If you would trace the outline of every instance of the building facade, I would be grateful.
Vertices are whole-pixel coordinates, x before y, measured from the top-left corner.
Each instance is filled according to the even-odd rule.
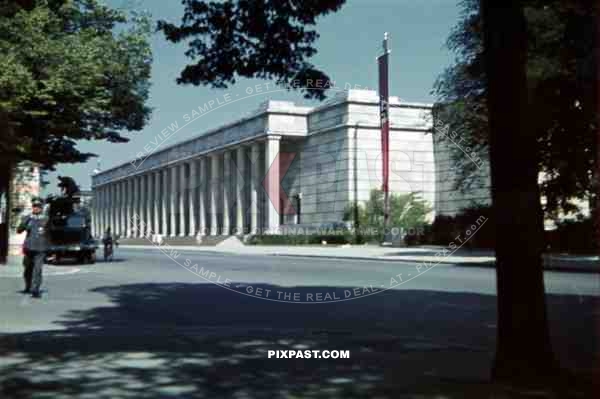
[[[26,236],[26,233],[17,234],[16,229],[22,217],[31,213],[32,209],[31,202],[34,197],[39,197],[41,193],[41,175],[39,166],[30,162],[21,162],[14,168],[11,186],[10,197],[9,245],[9,255],[17,255],[21,253],[21,248]],[[6,210],[7,202],[3,195],[0,195],[0,223],[7,223],[3,219]]]
[[[171,145],[92,176],[94,233],[99,236],[109,225],[113,232],[125,237],[144,237],[156,234],[169,237],[193,237],[199,235],[277,234],[285,231],[285,227],[294,225],[313,226],[341,222],[348,204],[367,200],[372,189],[381,188],[381,148],[378,95],[368,90],[351,90],[342,92],[319,107],[297,106],[290,102],[266,101],[254,114],[188,140]],[[390,97],[390,190],[397,194],[417,192],[435,209],[435,168],[431,122],[431,104],[401,102],[397,97]]]

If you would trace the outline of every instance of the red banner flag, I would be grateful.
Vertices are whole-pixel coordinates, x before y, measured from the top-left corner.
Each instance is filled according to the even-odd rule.
[[[381,134],[382,165],[383,181],[383,188],[384,193],[388,193],[389,177],[389,102],[388,79],[388,60],[389,56],[387,52],[386,53],[378,57],[379,75],[379,94],[380,112]]]

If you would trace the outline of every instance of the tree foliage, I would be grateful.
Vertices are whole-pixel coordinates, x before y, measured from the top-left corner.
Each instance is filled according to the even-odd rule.
[[[324,82],[329,82],[328,76],[306,60],[315,54],[316,50],[313,45],[320,35],[315,31],[306,28],[316,24],[317,18],[340,9],[346,0],[230,0],[221,2],[190,0],[183,0],[185,11],[180,25],[175,25],[166,21],[160,21],[158,27],[165,35],[168,40],[175,43],[187,42],[188,48],[185,54],[193,60],[193,64],[186,66],[177,80],[178,84],[208,85],[214,88],[225,88],[236,82],[236,77],[271,79],[282,85],[296,85],[300,88],[304,88],[305,97],[323,99],[325,90],[306,90],[310,83],[320,79]]]
[[[151,27],[147,15],[127,15],[103,5],[97,0],[40,0],[36,1],[0,1],[0,128],[2,132],[0,139],[0,153],[6,158],[18,161],[25,159],[40,163],[43,167],[52,168],[56,163],[84,161],[94,154],[79,152],[76,146],[78,140],[107,140],[111,142],[124,142],[129,140],[119,134],[120,130],[142,130],[151,110],[145,105],[149,92],[149,82],[152,59],[149,38]]]
[[[427,216],[432,210],[425,200],[421,199],[418,193],[400,194],[390,193],[389,199],[390,203],[390,228],[405,229],[403,231],[414,230],[427,224]],[[380,233],[378,238],[383,240],[384,228],[384,198],[383,191],[379,189],[375,189],[370,192],[370,198],[363,204],[351,204],[346,207],[343,218],[344,221],[352,221],[357,229],[371,229]]]
[[[72,197],[80,191],[79,187],[73,178],[69,176],[58,176],[59,183],[58,186],[60,188],[63,195],[68,197]]]
[[[590,199],[595,182],[593,174],[596,150],[594,136],[596,125],[595,93],[594,48],[594,21],[596,10],[592,0],[525,0],[525,13],[528,29],[527,55],[528,107],[530,128],[535,130],[537,139],[537,152],[532,154],[545,178],[541,183],[541,192],[547,199],[545,210],[548,215],[576,210],[571,199]],[[457,55],[456,62],[442,73],[433,88],[438,100],[434,108],[435,119],[448,125],[451,130],[459,133],[464,144],[479,154],[487,154],[489,141],[488,108],[486,100],[487,86],[483,60],[483,34],[479,0],[463,0],[461,18],[447,40],[447,47]],[[462,152],[454,146],[453,157],[460,173],[459,186],[467,189],[481,178],[474,164],[468,161]]]

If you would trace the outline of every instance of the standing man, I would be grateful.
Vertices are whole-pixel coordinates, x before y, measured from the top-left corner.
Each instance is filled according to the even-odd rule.
[[[24,217],[17,229],[17,233],[28,232],[24,244],[24,261],[23,259],[25,287],[23,293],[31,293],[34,298],[41,298],[42,270],[47,248],[47,238],[48,218],[42,213],[43,207],[43,201],[39,198],[32,199],[32,214]]]

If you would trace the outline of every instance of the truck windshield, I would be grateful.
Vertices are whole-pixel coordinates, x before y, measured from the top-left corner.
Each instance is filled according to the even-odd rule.
[[[66,227],[72,228],[76,228],[85,227],[85,218],[81,216],[70,216],[67,220]]]

